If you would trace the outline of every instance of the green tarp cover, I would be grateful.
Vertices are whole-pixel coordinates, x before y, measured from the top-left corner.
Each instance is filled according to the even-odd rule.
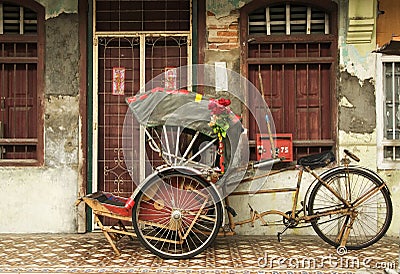
[[[140,124],[147,127],[153,127],[165,125],[168,126],[179,126],[199,131],[204,134],[211,137],[216,137],[208,123],[210,122],[211,114],[208,108],[209,99],[193,92],[178,91],[174,92],[156,91],[151,91],[138,95],[134,97],[126,98],[130,109]]]

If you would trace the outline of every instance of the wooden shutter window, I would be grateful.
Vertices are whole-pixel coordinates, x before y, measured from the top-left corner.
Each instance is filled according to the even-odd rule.
[[[39,75],[43,75],[42,50],[38,46],[44,44],[42,34],[43,25],[39,26],[38,21],[38,12],[29,7],[40,7],[32,1],[18,1],[21,5],[13,3],[0,1],[0,165],[37,165],[43,163],[43,151],[42,130],[43,124],[41,116],[42,111],[40,101],[42,90],[38,87],[42,86],[42,81]],[[44,23],[43,8],[40,13]],[[28,7],[21,6],[26,3]]]
[[[265,8],[261,8],[254,11],[248,15],[249,35],[279,35],[302,34],[329,34],[329,14],[312,7],[299,5],[283,4],[284,5],[269,6]]]

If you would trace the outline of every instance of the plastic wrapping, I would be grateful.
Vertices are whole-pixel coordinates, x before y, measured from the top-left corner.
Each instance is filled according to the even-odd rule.
[[[126,99],[130,109],[140,124],[147,127],[153,127],[165,125],[168,126],[179,126],[197,131],[211,137],[216,137],[216,135],[208,124],[211,116],[210,111],[208,108],[209,99],[193,92],[181,91],[171,92],[157,91],[151,91],[132,97]]]

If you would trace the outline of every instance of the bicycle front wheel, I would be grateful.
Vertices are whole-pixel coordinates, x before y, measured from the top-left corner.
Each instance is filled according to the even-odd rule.
[[[173,170],[162,173],[150,180],[142,189],[136,198],[135,205],[132,212],[133,224],[137,236],[143,245],[153,253],[163,258],[170,259],[186,259],[197,255],[207,248],[213,241],[217,235],[222,221],[222,208],[221,203],[215,190],[210,184],[199,176]]]
[[[351,219],[349,215],[344,213],[324,214],[329,211],[338,210],[347,208],[357,213],[346,242],[346,248],[355,250],[367,247],[375,243],[384,236],[390,225],[392,217],[392,204],[389,192],[385,186],[383,186],[383,182],[377,175],[366,169],[354,167],[341,167],[321,177],[326,183],[343,198],[349,202],[350,207],[348,207],[320,182],[317,183],[311,192],[308,205],[308,215],[320,214],[323,215],[311,221],[312,226],[316,233],[326,242],[336,247],[340,245],[344,234],[343,232],[346,226],[351,225]]]

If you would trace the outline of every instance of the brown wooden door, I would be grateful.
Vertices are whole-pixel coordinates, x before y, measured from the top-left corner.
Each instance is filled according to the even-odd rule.
[[[321,64],[317,65],[301,64],[297,65],[288,64],[262,65],[259,71],[258,66],[250,66],[249,73],[249,79],[259,86],[260,72],[263,83],[265,100],[271,110],[275,124],[276,132],[280,133],[284,133],[288,132],[293,133],[296,140],[308,140],[312,139],[316,140],[330,138],[330,91],[330,65],[325,65]],[[327,125],[328,129],[322,129],[320,125]],[[255,126],[256,125],[252,125],[252,130]]]

